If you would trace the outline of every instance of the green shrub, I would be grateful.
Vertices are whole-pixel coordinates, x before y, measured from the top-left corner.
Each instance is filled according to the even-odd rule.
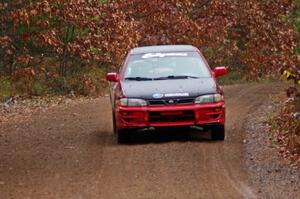
[[[0,77],[0,102],[4,100],[8,97],[13,95],[13,90],[14,90],[12,85],[10,79],[6,78],[2,78],[2,80]]]
[[[42,72],[38,74],[32,79],[24,78],[22,77],[18,79],[4,78],[0,78],[0,100],[5,99],[8,97],[15,95],[22,96],[29,96],[31,95],[40,96],[48,94],[68,94],[73,90],[75,94],[84,95],[93,95],[102,94],[106,93],[108,84],[105,78],[105,72],[101,69],[97,67],[92,67],[87,69],[87,68],[72,75],[71,74],[66,77],[54,76],[56,75],[45,77]]]
[[[85,95],[95,95],[100,93],[104,93],[106,91],[105,88],[107,85],[106,81],[104,77],[104,71],[98,68],[91,68],[90,70],[80,73],[77,74],[69,78],[69,83],[72,89],[76,94]]]
[[[12,83],[14,87],[15,94],[17,93],[19,95],[23,95],[30,94],[31,86],[31,84],[29,82],[20,80],[21,81],[12,82]]]
[[[31,95],[39,96],[43,95],[47,93],[47,87],[44,83],[44,82],[36,80],[32,82],[31,89]]]
[[[66,77],[54,77],[52,80],[51,85],[50,85],[52,89],[55,93],[63,94],[67,93],[71,91],[71,87]]]
[[[218,82],[222,85],[229,85],[239,83],[245,82],[246,80],[244,76],[241,71],[230,71],[229,73],[223,76],[219,77],[218,78]]]

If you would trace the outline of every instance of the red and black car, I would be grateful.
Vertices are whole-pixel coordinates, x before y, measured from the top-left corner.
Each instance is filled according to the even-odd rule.
[[[154,46],[134,48],[127,55],[118,73],[108,73],[106,77],[108,81],[113,82],[111,89],[111,96],[113,120],[114,131],[118,138],[119,143],[124,140],[130,131],[140,129],[155,127],[198,126],[211,129],[213,140],[224,140],[225,134],[224,123],[225,125],[225,106],[223,92],[217,83],[215,78],[228,72],[226,67],[216,67],[213,71],[209,66],[200,51],[195,47],[187,45],[167,45],[165,46]]]

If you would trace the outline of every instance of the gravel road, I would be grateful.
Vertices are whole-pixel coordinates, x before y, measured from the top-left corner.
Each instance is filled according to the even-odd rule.
[[[282,86],[276,82],[267,84],[246,84],[225,87],[227,114],[227,121],[226,126],[227,136],[225,142],[214,142],[209,140],[209,133],[204,133],[200,136],[194,136],[199,131],[192,130],[188,132],[171,130],[167,132],[146,132],[138,134],[130,144],[118,145],[113,137],[110,102],[108,98],[102,98],[80,102],[76,104],[55,107],[35,114],[25,121],[11,121],[0,124],[0,199],[38,199],[42,198],[75,199],[95,198],[112,199],[118,198],[123,199],[143,198],[156,199],[185,198],[226,199],[257,198],[257,191],[250,186],[250,179],[244,159],[244,125],[248,116],[267,99],[270,94],[280,92]]]

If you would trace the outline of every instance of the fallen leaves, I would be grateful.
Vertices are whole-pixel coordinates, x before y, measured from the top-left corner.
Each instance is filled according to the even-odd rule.
[[[298,102],[297,98],[299,97],[297,92],[290,93],[291,89],[288,89],[288,93],[289,97],[287,100],[283,100],[279,105],[279,109],[275,117],[271,120],[276,123],[276,128],[270,128],[275,138],[278,143],[277,148],[282,157],[288,161],[294,167],[300,168],[300,122],[299,118],[294,116],[298,114],[297,106]]]
[[[68,104],[72,104],[76,103],[85,99],[90,99],[86,97],[79,97],[77,96],[76,98],[71,96],[45,96],[43,97],[31,97],[30,99],[26,98],[18,97],[13,97],[9,98],[6,102],[2,103],[0,103],[0,123],[8,122],[12,120],[22,121],[26,119],[31,115],[37,112],[44,112],[49,110],[50,108],[60,106],[64,106]]]

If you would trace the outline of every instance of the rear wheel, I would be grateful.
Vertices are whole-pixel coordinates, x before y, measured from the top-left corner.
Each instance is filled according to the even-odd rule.
[[[212,140],[224,140],[225,138],[225,129],[224,125],[215,125],[211,127],[211,132]]]

